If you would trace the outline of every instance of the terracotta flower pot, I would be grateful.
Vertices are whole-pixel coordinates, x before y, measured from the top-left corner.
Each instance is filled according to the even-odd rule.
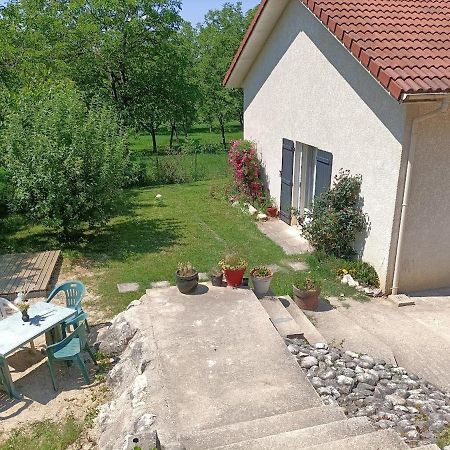
[[[267,210],[267,215],[272,218],[274,218],[278,217],[278,208],[276,207],[268,207]]]
[[[238,269],[224,269],[224,273],[226,281],[228,286],[233,287],[237,287],[241,285],[243,281],[244,274],[246,270],[246,267]]]
[[[312,311],[316,311],[319,305],[319,300],[321,289],[309,290],[305,290],[299,289],[293,285],[293,293],[294,301],[300,309],[305,310]]]

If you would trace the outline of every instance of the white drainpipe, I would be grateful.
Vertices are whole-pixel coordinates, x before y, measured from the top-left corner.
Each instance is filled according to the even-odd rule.
[[[413,120],[410,145],[405,182],[400,222],[394,271],[393,280],[392,294],[398,294],[399,278],[400,269],[399,270],[403,249],[404,235],[406,220],[405,220],[410,193],[412,174],[415,154],[417,143],[418,129],[418,125],[424,121],[428,120],[448,111],[450,102],[450,98],[446,97],[439,108]]]

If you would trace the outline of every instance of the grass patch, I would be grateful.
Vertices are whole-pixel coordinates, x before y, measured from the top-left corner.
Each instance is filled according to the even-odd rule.
[[[90,288],[95,288],[99,295],[98,306],[114,314],[120,312],[133,300],[140,297],[153,281],[167,280],[174,284],[176,267],[180,261],[191,261],[199,271],[206,272],[219,261],[227,249],[238,249],[249,262],[249,267],[271,264],[285,265],[288,259],[283,250],[259,232],[255,220],[223,201],[211,198],[209,193],[211,182],[200,182],[191,184],[163,186],[130,190],[126,192],[129,207],[113,219],[102,230],[88,232],[77,243],[62,243],[56,234],[39,226],[30,226],[17,216],[0,219],[0,253],[35,251],[62,248],[66,263],[77,263],[81,258],[84,264],[88,263],[95,276],[87,281]],[[315,277],[322,279],[323,296],[338,296],[342,294],[350,297],[365,298],[347,285],[341,285],[336,276],[339,260],[314,254],[288,258],[306,261]],[[274,292],[279,295],[290,294],[296,277],[294,272],[276,273],[273,282]],[[139,282],[141,289],[139,293],[119,294],[115,284],[124,282]],[[225,180],[215,182],[216,188],[223,189]],[[163,199],[160,205],[155,199],[156,194],[161,194]]]
[[[227,155],[226,151],[221,153],[213,154],[206,154],[188,155],[184,156],[180,162],[183,167],[185,173],[195,180],[213,180],[222,178],[228,169],[227,168]],[[159,155],[158,157],[154,156],[139,155],[133,159],[145,165],[147,172],[148,185],[155,185],[158,183],[157,168],[158,159],[160,164],[164,162],[165,159],[172,158],[172,156]]]
[[[441,448],[443,448],[449,445],[450,445],[450,426],[441,431],[441,432],[437,437],[437,445]]]
[[[220,144],[222,140],[221,134],[219,129],[215,127],[210,131],[208,126],[204,124],[194,125],[187,138],[191,141],[197,141],[202,144]],[[141,133],[131,137],[130,142],[130,149],[137,153],[152,153],[152,141],[150,135]],[[242,139],[243,135],[241,125],[237,122],[232,122],[226,125],[225,130],[226,141],[230,142],[231,140]],[[159,148],[168,148],[170,141],[170,130],[162,127],[157,135],[157,143]],[[179,130],[179,140],[174,141],[175,146],[183,144],[186,140],[181,130]]]
[[[22,428],[13,432],[7,440],[0,444],[0,450],[63,450],[75,442],[80,436],[84,427],[84,421],[77,420],[70,416],[61,422],[46,421],[34,423],[27,427]]]

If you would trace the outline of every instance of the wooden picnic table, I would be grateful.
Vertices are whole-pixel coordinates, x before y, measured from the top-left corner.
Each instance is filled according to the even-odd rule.
[[[47,344],[49,345],[60,339],[60,326],[63,322],[76,314],[74,309],[59,306],[51,303],[39,302],[30,306],[29,310],[30,322],[23,322],[21,312],[16,313],[0,321],[0,358],[5,359],[10,356],[20,348],[42,335],[46,334]],[[23,396],[15,389],[9,370],[7,363],[6,365],[5,376],[14,397],[19,399]]]

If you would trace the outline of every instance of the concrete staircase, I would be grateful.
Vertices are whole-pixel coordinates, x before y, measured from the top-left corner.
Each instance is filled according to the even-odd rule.
[[[158,432],[161,449],[210,450],[214,449],[233,450],[242,449],[249,450],[340,449],[344,450],[361,449],[408,449],[399,436],[390,430],[376,431],[366,417],[348,419],[341,408],[324,405],[293,357],[288,351],[282,337],[303,335],[313,342],[326,341],[296,305],[288,299],[266,298],[259,301],[250,290],[216,288],[208,286],[195,296],[183,296],[174,288],[148,290],[145,300],[157,352],[156,359],[166,393],[166,410],[158,415],[166,418]],[[434,446],[422,449],[438,450]]]
[[[360,351],[370,353],[388,360],[389,352],[394,356],[397,364],[422,377],[439,387],[446,390],[450,390],[450,355],[447,350],[450,346],[450,303],[449,299],[434,302],[430,299],[415,298],[416,306],[398,308],[386,299],[379,299],[365,303],[361,303],[351,300],[346,300],[348,307],[343,307],[341,303],[337,300],[333,302],[336,309],[328,312],[316,312],[311,315],[317,326],[328,338],[345,339],[350,335],[361,336],[359,343],[360,348],[353,347],[353,351]],[[378,349],[378,355],[373,349],[375,342]],[[358,344],[350,339],[347,343]]]

